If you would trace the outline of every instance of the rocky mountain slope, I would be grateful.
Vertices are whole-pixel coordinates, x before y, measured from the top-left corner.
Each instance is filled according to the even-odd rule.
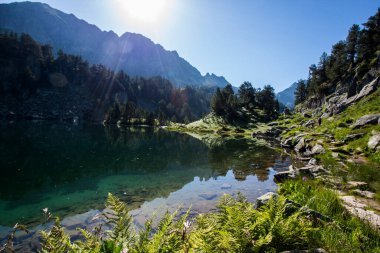
[[[276,98],[277,98],[279,102],[283,104],[290,109],[292,109],[294,108],[295,100],[294,92],[295,92],[297,85],[296,83],[293,83],[291,86],[276,94]]]
[[[223,77],[214,75],[214,74],[202,76],[198,70],[184,59],[180,57],[176,51],[167,51],[162,46],[139,34],[126,32],[120,37],[112,31],[107,32],[99,29],[98,27],[78,18],[72,14],[67,14],[51,7],[47,4],[27,2],[20,3],[0,4],[0,30],[8,30],[20,33],[27,33],[40,43],[45,44],[50,44],[56,50],[55,53],[60,49],[67,53],[81,56],[86,60],[93,64],[102,64],[114,70],[123,70],[131,76],[140,76],[144,77],[161,76],[171,81],[174,85],[182,87],[187,85],[198,86],[202,85],[223,87],[228,83]]]

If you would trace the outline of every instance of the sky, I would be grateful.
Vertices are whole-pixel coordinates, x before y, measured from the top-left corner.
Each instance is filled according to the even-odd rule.
[[[176,50],[185,59],[203,74],[208,72],[224,76],[233,86],[238,86],[245,81],[250,81],[255,88],[270,84],[279,92],[301,78],[307,78],[309,65],[318,62],[320,56],[324,51],[329,53],[333,44],[346,38],[348,30],[352,24],[363,24],[370,16],[375,14],[380,3],[376,0],[216,0],[39,0],[64,12],[71,13],[106,31],[112,30],[121,36],[125,32],[140,33],[169,50]],[[0,4],[14,1],[0,0]]]

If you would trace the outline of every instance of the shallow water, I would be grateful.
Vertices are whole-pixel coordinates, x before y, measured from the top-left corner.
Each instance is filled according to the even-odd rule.
[[[17,222],[33,226],[40,224],[43,220],[42,209],[47,207],[54,214],[71,221],[85,220],[97,210],[102,209],[108,192],[112,192],[126,202],[132,210],[137,225],[141,226],[144,221],[155,210],[173,210],[182,204],[182,208],[188,208],[191,204],[193,212],[206,212],[214,209],[218,199],[224,193],[235,194],[239,191],[246,195],[249,200],[254,200],[262,194],[276,189],[273,179],[274,170],[282,170],[291,164],[290,158],[273,149],[261,145],[254,141],[243,140],[220,143],[213,148],[190,136],[152,128],[127,128],[107,127],[87,124],[77,125],[53,124],[49,122],[18,122],[16,123],[1,123],[0,128],[0,166],[1,170],[0,185],[0,229],[5,231]],[[89,215],[74,216],[85,213]]]

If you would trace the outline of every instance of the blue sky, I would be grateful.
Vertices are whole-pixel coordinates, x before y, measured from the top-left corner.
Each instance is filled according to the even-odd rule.
[[[131,14],[131,9],[135,8],[131,0],[41,0],[51,6],[65,12],[72,13],[78,17],[96,25],[103,30],[112,30],[120,35],[126,31],[140,33],[150,38],[155,42],[161,44],[168,50],[175,50],[184,58],[204,74],[208,72],[223,76],[234,85],[238,86],[244,81],[251,81],[256,88],[268,84],[273,85],[277,91],[281,91],[299,79],[307,77],[308,67],[313,63],[317,63],[319,58],[323,51],[330,52],[332,44],[345,38],[349,27],[353,24],[363,24],[370,16],[375,14],[380,3],[374,0],[224,0],[136,0],[137,2],[145,1],[148,5],[143,7],[155,14],[156,18],[151,20]],[[164,5],[159,7],[152,7],[151,1],[165,1]],[[0,0],[3,3],[12,1]],[[154,10],[160,8],[159,12]]]

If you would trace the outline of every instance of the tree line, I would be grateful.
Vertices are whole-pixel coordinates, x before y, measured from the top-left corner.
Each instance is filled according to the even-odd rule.
[[[27,34],[17,34],[9,31],[0,33],[0,72],[2,76],[0,83],[0,96],[11,96],[21,102],[28,99],[34,95],[38,89],[45,88],[49,89],[53,88],[63,90],[78,87],[86,87],[87,92],[85,98],[93,103],[93,111],[89,113],[90,117],[96,114],[102,116],[107,123],[114,123],[120,120],[125,123],[143,123],[152,124],[156,118],[161,122],[170,120],[178,122],[188,122],[198,119],[207,113],[210,107],[209,103],[212,92],[209,88],[188,86],[183,88],[176,88],[167,80],[161,77],[144,78],[140,77],[133,77],[122,71],[115,72],[102,65],[91,65],[79,56],[66,54],[61,50],[54,56],[51,45],[40,45]],[[60,73],[61,78],[67,80],[67,84],[62,87],[55,87],[51,81],[52,74]]]
[[[360,26],[356,24],[352,25],[348,32],[346,39],[340,41],[333,45],[330,54],[324,52],[321,56],[318,64],[312,64],[309,68],[309,77],[305,80],[302,79],[297,82],[297,87],[295,93],[295,103],[299,104],[312,97],[317,102],[321,103],[325,97],[337,91],[342,92],[347,92],[349,98],[358,93],[367,82],[379,75],[380,61],[380,7],[374,16],[370,17],[367,22]]]
[[[230,84],[226,85],[223,89],[217,88],[216,91],[211,100],[211,109],[216,115],[225,117],[228,120],[232,120],[239,119],[248,120],[250,116],[253,117],[261,117],[261,119],[266,120],[272,119],[278,115],[280,105],[275,95],[274,88],[270,85],[263,86],[263,89],[253,87],[251,83],[246,81],[239,88],[236,95]]]

